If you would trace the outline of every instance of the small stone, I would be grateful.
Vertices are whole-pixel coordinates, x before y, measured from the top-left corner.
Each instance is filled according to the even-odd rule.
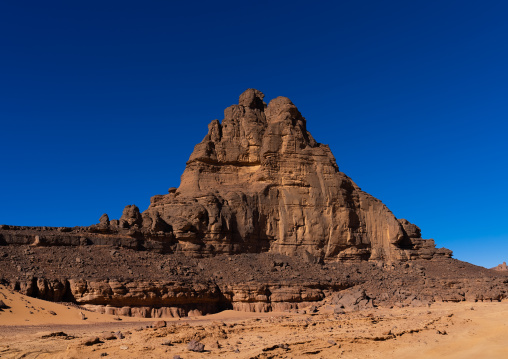
[[[130,348],[129,347],[125,345],[124,345],[120,346],[121,351],[122,350],[126,350]]]
[[[91,337],[82,341],[82,345],[89,346],[91,346],[95,344],[101,343],[101,341],[99,337]]]
[[[189,351],[198,352],[203,352],[204,350],[205,345],[195,340],[191,340],[188,344],[187,347]]]
[[[166,321],[162,320],[155,322],[152,324],[152,327],[156,329],[166,327],[167,324]]]
[[[105,333],[107,334],[102,335],[101,339],[104,340],[116,340],[117,338],[114,334],[110,333]]]

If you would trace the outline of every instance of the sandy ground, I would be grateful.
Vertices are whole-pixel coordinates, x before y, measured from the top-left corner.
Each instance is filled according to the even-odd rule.
[[[494,303],[437,303],[428,307],[406,308],[378,308],[366,311],[336,315],[330,306],[324,305],[316,314],[224,312],[196,318],[166,319],[167,327],[151,329],[154,319],[121,318],[89,312],[73,306],[48,302],[24,296],[0,287],[0,298],[9,308],[0,311],[0,358],[172,358],[178,355],[183,358],[415,358],[508,358],[508,341],[506,337],[508,326],[508,302]],[[187,345],[193,339],[205,344],[204,353],[189,352]],[[125,339],[106,339],[111,333],[121,331]],[[86,346],[86,341],[97,336],[101,342]],[[56,336],[45,336],[56,332],[66,333]]]

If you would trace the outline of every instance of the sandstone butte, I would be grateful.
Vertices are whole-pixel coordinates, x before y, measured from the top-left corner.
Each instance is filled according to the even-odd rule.
[[[499,301],[508,297],[508,272],[490,270],[452,259],[450,249],[436,249],[432,239],[421,239],[420,228],[404,219],[397,219],[382,202],[361,190],[350,178],[340,171],[328,146],[318,143],[306,129],[306,120],[288,98],[278,97],[265,105],[262,92],[250,88],[239,97],[239,104],[226,108],[223,121],[213,120],[203,141],[196,145],[187,163],[179,188],[170,188],[167,194],[153,196],[149,207],[142,214],[135,205],[126,206],[120,219],[110,220],[107,214],[101,215],[99,223],[84,227],[28,227],[0,225],[0,284],[27,295],[47,300],[71,302],[99,312],[121,315],[147,317],[175,317],[213,313],[226,309],[261,312],[300,309],[310,305],[324,306],[325,301],[334,305],[338,311],[376,306],[414,306],[443,301]]]
[[[98,224],[87,227],[21,227],[4,225],[0,227],[0,244],[62,245],[105,244],[164,253],[180,253],[191,256],[206,256],[221,254],[272,252],[295,256],[310,256],[324,260],[354,260],[401,261],[452,256],[449,249],[436,249],[432,239],[422,240],[419,227],[404,219],[397,219],[381,201],[361,190],[348,176],[341,172],[328,146],[317,142],[307,130],[306,121],[294,104],[286,97],[277,97],[267,105],[263,100],[264,94],[254,89],[249,89],[240,95],[239,104],[225,108],[223,121],[213,120],[208,126],[208,133],[200,144],[196,145],[187,163],[179,188],[170,188],[168,194],[152,196],[149,208],[141,213],[135,205],[126,206],[120,220],[110,220],[105,213]]]

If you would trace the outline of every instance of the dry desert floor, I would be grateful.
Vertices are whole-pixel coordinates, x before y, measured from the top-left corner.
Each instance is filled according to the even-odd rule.
[[[38,300],[0,287],[0,300],[8,307],[0,311],[0,358],[179,358],[273,358],[508,358],[508,302],[484,303],[435,303],[428,307],[400,308],[380,308],[343,314],[334,314],[332,307],[325,304],[315,313],[249,313],[229,311],[207,316],[166,320],[166,327],[155,328],[157,320],[109,316],[86,311],[74,306]],[[189,351],[188,344],[193,339],[205,345],[203,352]],[[118,332],[122,333],[123,339],[118,339]]]

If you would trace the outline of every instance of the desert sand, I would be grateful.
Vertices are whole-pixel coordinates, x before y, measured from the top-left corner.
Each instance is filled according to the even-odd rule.
[[[360,358],[508,358],[508,342],[505,337],[508,323],[508,302],[486,302],[434,303],[429,306],[402,308],[379,308],[334,315],[333,307],[324,303],[316,314],[310,311],[259,313],[227,311],[211,315],[189,318],[165,319],[165,326],[157,328],[155,319],[118,317],[90,312],[75,306],[44,301],[22,295],[0,286],[0,298],[7,307],[0,312],[0,358],[173,358],[178,355],[182,358]],[[193,352],[188,349],[188,344],[192,339],[205,344],[204,352]],[[122,332],[123,338],[118,340],[112,333]],[[97,343],[88,345],[96,337]]]

